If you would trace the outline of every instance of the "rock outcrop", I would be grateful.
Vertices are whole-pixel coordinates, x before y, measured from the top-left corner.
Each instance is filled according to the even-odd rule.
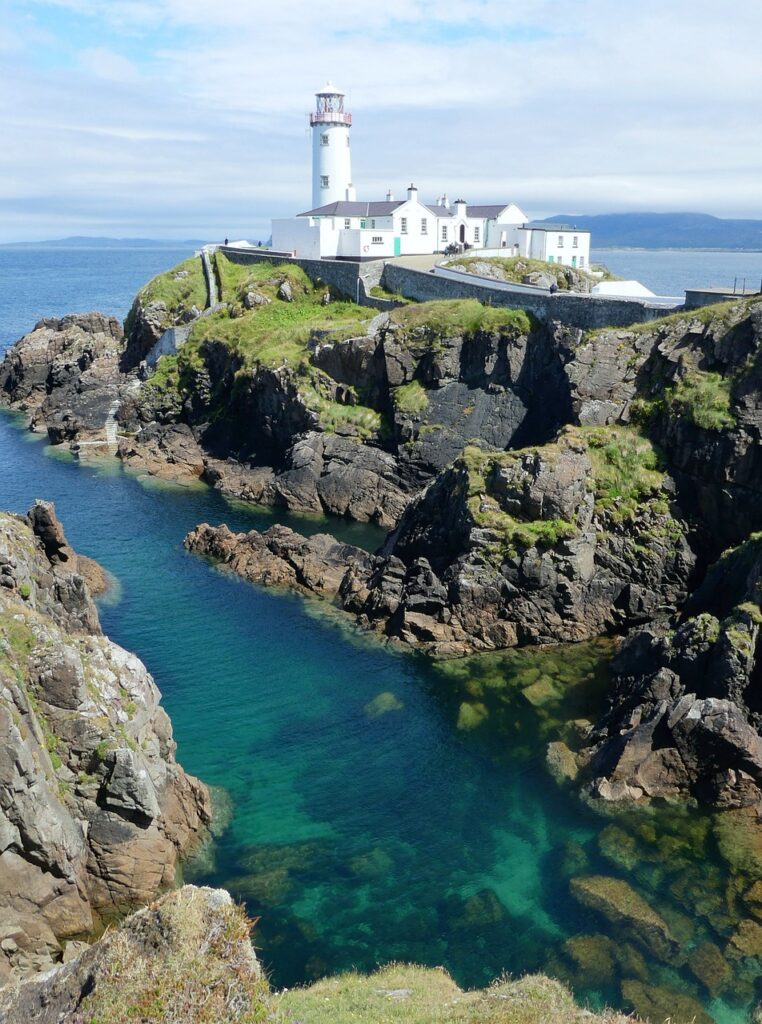
[[[142,662],[104,636],[76,555],[69,546],[51,505],[38,502],[26,517],[0,515],[0,951],[0,980],[46,967],[64,955],[67,943],[93,934],[106,921],[152,899],[161,890],[173,885],[177,861],[203,835],[210,816],[207,789],[176,764],[170,722],[159,703],[159,692]]]
[[[598,331],[587,338],[581,337],[566,367],[575,417],[581,424],[609,424],[638,420],[663,452],[685,508],[692,510],[708,553],[716,555],[762,527],[762,300],[742,300],[671,317],[646,328]]]
[[[32,431],[46,431],[53,443],[87,440],[105,440],[103,431],[108,416],[117,406],[128,383],[119,377],[119,358],[124,346],[123,328],[115,318],[96,313],[41,320],[33,330],[9,350],[0,366],[0,395],[6,404],[27,414]]]
[[[717,807],[757,806],[762,788],[762,697],[758,689],[762,662],[762,538],[756,536],[723,556],[711,569],[688,603],[684,613],[668,627],[648,627],[628,640],[614,662],[615,674],[605,713],[590,735],[590,791],[611,800],[693,796]]]
[[[362,625],[394,640],[441,655],[535,643],[581,640],[649,621],[677,608],[686,596],[694,561],[677,508],[671,500],[669,479],[657,469],[651,446],[632,432],[568,429],[553,446],[507,453],[470,449],[410,504],[380,553],[373,556],[324,536],[306,539],[283,527],[236,536],[223,527],[200,526],[185,539],[188,549],[213,557],[252,582],[292,586],[333,599]]]
[[[182,1021],[186,1024],[220,1024],[263,1020],[272,1007],[269,989],[249,939],[249,923],[226,891],[187,886],[143,908],[64,965],[41,978],[0,989],[0,1024],[24,1021],[47,1024],[107,1021],[112,1024],[138,1019],[157,1021]]]

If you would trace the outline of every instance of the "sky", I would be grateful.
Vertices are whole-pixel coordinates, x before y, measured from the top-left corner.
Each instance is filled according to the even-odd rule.
[[[268,238],[270,217],[291,216],[311,206],[311,156],[308,121],[316,90],[329,78],[345,90],[351,113],[353,175],[359,199],[381,199],[390,187],[398,197],[412,180],[426,201],[445,193],[472,203],[514,201],[531,217],[630,211],[699,211],[723,217],[762,217],[762,83],[758,53],[762,30],[762,4],[745,0],[729,9],[713,0],[389,0],[358,0],[0,0],[0,242],[63,237],[71,234],[164,238]]]

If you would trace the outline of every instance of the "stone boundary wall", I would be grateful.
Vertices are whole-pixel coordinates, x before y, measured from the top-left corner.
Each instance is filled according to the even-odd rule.
[[[241,265],[266,262],[296,264],[314,281],[319,280],[336,289],[348,298],[362,305],[384,311],[393,308],[400,303],[370,295],[370,289],[380,284],[384,269],[383,261],[354,262],[354,261],[310,259],[286,256],[265,250],[259,251],[249,251],[220,245],[219,249],[231,262]]]
[[[264,262],[297,264],[313,280],[320,280],[362,305],[385,311],[395,308],[401,303],[369,295],[372,287],[382,284],[386,290],[416,301],[425,301],[458,298],[473,298],[485,304],[526,310],[543,322],[554,320],[585,330],[607,327],[626,327],[636,323],[651,321],[673,313],[676,309],[650,305],[647,301],[562,293],[551,295],[545,293],[529,294],[526,289],[513,291],[505,287],[493,287],[483,282],[460,280],[406,267],[392,261],[364,261],[324,260],[288,257],[265,250],[253,251],[221,246],[219,250],[232,262],[243,265]]]
[[[554,320],[585,330],[607,327],[625,327],[633,324],[654,320],[673,313],[676,309],[653,306],[644,301],[633,299],[618,299],[586,295],[557,293],[553,295],[542,293],[536,295],[459,280],[409,268],[393,263],[387,263],[382,281],[386,289],[418,301],[426,301],[457,298],[473,298],[485,304],[526,310],[542,321]]]

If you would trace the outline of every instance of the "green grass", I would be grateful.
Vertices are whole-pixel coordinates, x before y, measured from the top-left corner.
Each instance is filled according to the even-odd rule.
[[[248,291],[258,291],[273,300],[282,281],[287,280],[292,288],[296,301],[317,292],[316,301],[325,293],[325,286],[314,284],[301,268],[292,264],[261,262],[250,264],[240,264],[233,262],[220,252],[215,252],[214,263],[220,288],[220,302],[240,303]]]
[[[660,467],[658,456],[652,444],[634,428],[614,427],[591,427],[581,429],[580,433],[588,444],[588,454],[592,464],[597,512],[607,512],[613,520],[620,523],[632,518],[641,503],[659,491],[663,483],[664,474]]]
[[[414,380],[393,390],[392,396],[395,408],[401,413],[414,414],[423,412],[428,408],[429,402],[427,392],[419,381]]]
[[[541,975],[530,975],[517,980],[500,980],[486,990],[462,991],[443,969],[392,964],[368,976],[352,972],[322,980],[309,987],[287,990],[278,1000],[275,1020],[280,1024],[583,1024],[625,1024],[625,1016],[605,1011],[596,1015],[576,1005],[569,991],[559,983]]]
[[[412,331],[423,330],[433,339],[447,337],[472,337],[480,332],[497,332],[513,337],[530,333],[533,326],[531,315],[522,310],[485,306],[474,299],[452,299],[412,304],[394,311],[390,314],[392,322]]]
[[[576,276],[593,285],[604,279],[613,279],[610,275],[599,278],[579,268],[536,260],[525,257],[482,257],[475,255],[471,256],[462,256],[447,262],[448,267],[456,267],[468,272],[476,273],[475,263],[487,264],[499,271],[500,279],[512,283],[522,283],[525,276],[530,273],[544,273],[555,279],[559,290],[570,290],[569,278]]]
[[[207,302],[207,288],[200,257],[194,256],[152,279],[138,294],[139,301],[145,306],[154,302],[163,302],[171,312],[189,308],[194,305],[200,309],[205,309]],[[178,278],[178,275],[187,271],[187,276]]]
[[[732,381],[718,373],[691,369],[673,386],[665,391],[661,403],[664,410],[673,417],[684,417],[697,426],[706,430],[717,431],[733,427],[736,421],[731,409],[731,391]]]
[[[242,358],[245,367],[263,366],[274,368],[285,365],[296,367],[308,360],[308,342],[313,333],[320,332],[322,339],[338,341],[365,333],[370,317],[367,310],[352,303],[336,302],[326,306],[319,305],[319,296],[310,295],[301,300],[289,303],[278,300],[234,318],[223,310],[197,321],[181,354],[181,362],[185,360],[206,341],[222,341]]]

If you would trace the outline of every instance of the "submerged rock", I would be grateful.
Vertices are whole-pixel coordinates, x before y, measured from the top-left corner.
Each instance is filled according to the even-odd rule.
[[[713,1017],[703,1009],[699,1001],[689,994],[662,986],[652,986],[636,980],[627,980],[622,983],[622,996],[634,1009],[643,1018],[652,1022],[669,1020],[674,1024],[714,1024]]]
[[[577,901],[601,914],[616,928],[622,928],[651,953],[666,962],[671,962],[678,953],[678,945],[665,921],[628,883],[616,878],[604,876],[592,876],[572,879],[570,883],[571,894]]]

